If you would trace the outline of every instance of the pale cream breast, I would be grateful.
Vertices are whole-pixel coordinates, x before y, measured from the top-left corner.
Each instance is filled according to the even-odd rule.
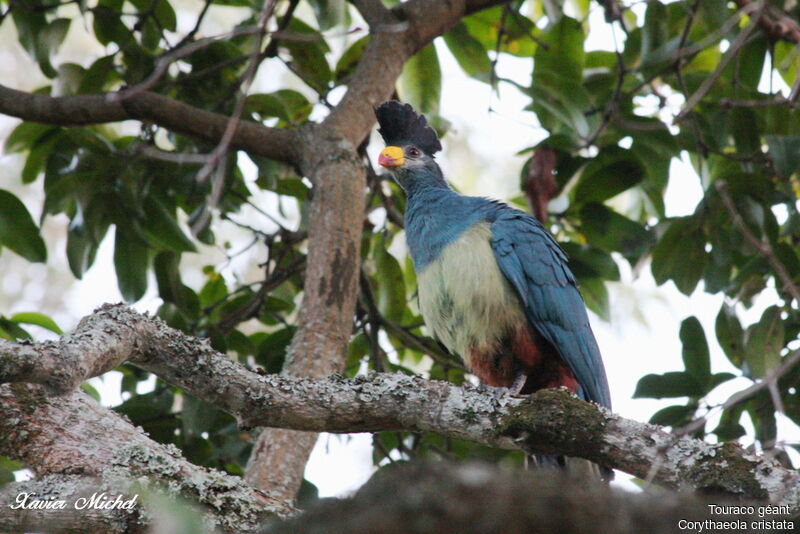
[[[518,297],[498,267],[491,245],[491,231],[489,223],[481,223],[473,226],[452,243],[446,247],[437,259],[426,266],[417,278],[420,308],[426,323],[440,341],[452,352],[459,355],[470,367],[470,356],[473,351],[482,353],[494,346],[513,328],[526,322]]]

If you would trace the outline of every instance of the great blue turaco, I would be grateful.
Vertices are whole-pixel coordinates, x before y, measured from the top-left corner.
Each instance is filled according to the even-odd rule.
[[[459,194],[450,187],[433,156],[443,148],[436,133],[411,106],[393,100],[382,104],[375,109],[380,133],[386,144],[379,157],[379,164],[388,170],[406,194],[405,229],[406,241],[417,274],[419,306],[427,326],[447,349],[461,357],[469,370],[484,384],[506,388],[511,395],[528,394],[544,388],[565,387],[582,399],[610,408],[610,394],[603,362],[575,279],[567,264],[567,256],[544,227],[533,217],[502,202]],[[563,457],[539,456],[540,464],[563,465]]]

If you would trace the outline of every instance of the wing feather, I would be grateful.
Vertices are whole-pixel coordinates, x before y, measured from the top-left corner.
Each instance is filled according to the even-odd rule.
[[[584,398],[610,408],[610,396],[606,376],[599,349],[591,328],[585,306],[574,277],[567,265],[567,256],[550,235],[534,218],[522,212],[509,208],[499,214],[492,224],[492,247],[500,269],[515,289],[523,304],[527,318],[535,329],[551,343],[575,375]]]

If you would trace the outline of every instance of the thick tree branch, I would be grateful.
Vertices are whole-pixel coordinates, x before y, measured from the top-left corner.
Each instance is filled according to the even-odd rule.
[[[373,108],[390,97],[405,63],[412,55],[451,28],[466,15],[494,5],[501,4],[508,0],[462,0],[443,2],[436,0],[414,0],[401,4],[384,14],[374,9],[365,9],[371,2],[364,1],[356,3],[360,10],[369,14],[371,39],[364,52],[346,92],[341,101],[324,121],[322,125],[347,139],[355,146],[361,143],[375,123]]]
[[[767,16],[763,16],[759,18],[758,23],[771,38],[785,40],[796,44],[800,43],[800,25],[791,17],[776,7],[768,4],[767,9]],[[741,8],[749,7],[753,3],[752,0],[734,0],[737,5]]]
[[[700,531],[696,527],[688,529],[683,521],[744,521],[745,529],[730,529],[738,532],[765,531],[750,527],[761,519],[782,524],[793,521],[791,517],[773,510],[761,517],[756,512],[750,515],[728,511],[714,514],[708,506],[726,504],[719,496],[707,497],[658,491],[634,494],[611,489],[598,481],[503,469],[495,465],[474,462],[458,464],[438,461],[402,464],[373,478],[350,499],[322,501],[295,519],[270,525],[264,534],[289,534],[299,532],[307,534],[337,533],[360,534],[379,532],[386,534],[425,534],[435,532],[456,532],[460,534],[639,534],[671,534],[683,531]],[[726,528],[705,526],[704,532],[724,532]]]
[[[353,147],[344,139],[330,134],[326,129],[311,124],[303,130],[306,145],[315,149],[304,154],[300,170],[313,181],[314,192],[309,211],[309,232],[307,266],[305,272],[303,304],[298,319],[298,329],[288,349],[284,372],[297,376],[322,377],[343,369],[355,309],[366,186],[365,170]],[[317,440],[316,434],[294,432],[281,429],[266,429],[259,433],[249,462],[246,477],[248,483],[270,492],[274,497],[289,501],[295,498],[300,487],[308,458]]]
[[[12,384],[0,386],[0,454],[20,461],[40,475],[57,474],[80,474],[86,476],[136,480],[153,484],[155,488],[168,487],[170,491],[202,505],[208,521],[224,532],[254,532],[264,519],[273,515],[284,516],[293,513],[291,508],[242,483],[238,478],[192,464],[183,458],[176,448],[155,442],[120,416],[101,406],[83,392],[77,391],[58,397],[49,396],[37,385]]]
[[[89,532],[93,534],[143,534],[147,529],[136,505],[141,505],[141,498],[136,497],[131,510],[115,508],[111,509],[97,509],[91,506],[83,507],[94,495],[105,493],[113,501],[119,494],[126,500],[133,499],[136,493],[132,479],[87,477],[76,475],[51,475],[38,480],[14,483],[0,487],[0,532],[58,532],[62,534],[81,534]],[[64,509],[36,509],[29,506],[34,499],[52,502],[64,501]]]
[[[388,10],[380,0],[349,0],[356,8],[362,17],[371,28],[375,28],[385,20],[388,15]]]
[[[78,126],[122,121],[134,119],[151,122],[174,132],[215,143],[219,142],[229,121],[228,116],[203,110],[159,94],[142,91],[116,102],[106,94],[53,97],[48,95],[23,92],[0,85],[0,113],[35,122],[65,126]],[[231,146],[263,157],[296,165],[299,160],[299,136],[296,130],[269,128],[253,122],[242,121],[234,134]]]
[[[627,420],[558,390],[545,390],[528,398],[496,397],[493,392],[470,386],[460,387],[397,374],[381,374],[349,381],[338,377],[314,380],[277,375],[261,376],[213,351],[206,343],[169,328],[159,320],[147,318],[121,306],[107,306],[96,313],[103,329],[112,336],[118,331],[117,354],[129,350],[130,361],[237,417],[242,426],[274,426],[308,431],[365,432],[388,430],[429,431],[494,447],[540,453],[556,453],[580,457],[645,478],[656,461],[660,466],[653,480],[663,486],[708,489],[789,505],[793,510],[800,510],[800,475],[771,459],[747,454],[736,443],[710,444],[683,436],[672,436],[656,426]],[[89,354],[102,359],[107,352],[99,346]],[[5,341],[4,355],[12,354],[15,344]],[[21,350],[37,350],[39,345],[17,344]],[[106,366],[99,364],[85,367],[100,370]]]

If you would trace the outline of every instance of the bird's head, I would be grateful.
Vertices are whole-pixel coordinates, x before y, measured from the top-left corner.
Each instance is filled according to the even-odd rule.
[[[401,186],[408,193],[420,185],[447,186],[440,170],[434,159],[434,154],[442,149],[440,142],[436,133],[428,124],[424,116],[416,113],[411,105],[392,100],[383,103],[374,110],[380,127],[379,132],[387,145],[381,152],[377,163],[387,169]]]

